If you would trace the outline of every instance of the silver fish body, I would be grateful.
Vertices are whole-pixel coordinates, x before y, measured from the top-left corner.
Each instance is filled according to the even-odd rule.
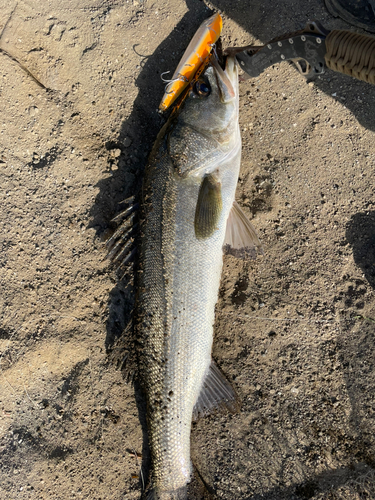
[[[221,275],[227,221],[233,205],[240,166],[241,142],[238,120],[238,75],[234,59],[228,58],[224,72],[214,60],[203,74],[203,89],[210,89],[209,95],[199,96],[192,91],[179,114],[165,125],[159,135],[146,168],[142,196],[140,262],[139,266],[136,315],[136,329],[139,346],[140,380],[146,395],[148,433],[152,464],[152,488],[147,498],[158,500],[184,499],[192,473],[190,454],[190,434],[193,415],[211,408],[222,398],[231,399],[235,395],[211,360],[214,315]],[[197,219],[197,204],[204,181],[211,178],[215,180],[209,187],[215,195],[216,186],[220,200],[213,225],[208,232],[203,228],[201,232],[196,227],[205,224],[204,220]],[[215,196],[208,195],[208,205],[215,203]]]

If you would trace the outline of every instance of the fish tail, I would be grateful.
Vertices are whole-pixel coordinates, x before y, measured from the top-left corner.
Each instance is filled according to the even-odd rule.
[[[175,490],[161,490],[157,487],[149,490],[145,500],[186,500],[195,499],[214,500],[214,493],[211,487],[206,482],[195,466],[192,480],[186,485]]]
[[[187,500],[187,485],[176,490],[161,491],[157,489],[153,489],[149,491],[146,500]]]

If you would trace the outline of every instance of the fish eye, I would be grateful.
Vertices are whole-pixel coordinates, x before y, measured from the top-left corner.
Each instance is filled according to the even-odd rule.
[[[198,95],[203,97],[207,97],[210,94],[211,90],[210,85],[205,80],[199,79],[201,80],[197,80],[194,85],[194,92]]]

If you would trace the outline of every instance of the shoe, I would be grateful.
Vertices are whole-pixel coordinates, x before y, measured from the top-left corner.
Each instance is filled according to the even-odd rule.
[[[370,32],[375,32],[375,0],[325,0],[325,3],[328,10],[334,17],[339,17],[351,24],[362,28]]]

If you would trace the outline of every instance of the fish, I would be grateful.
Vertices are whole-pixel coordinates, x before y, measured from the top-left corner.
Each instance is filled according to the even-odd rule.
[[[186,99],[170,117],[159,133],[149,158],[139,199],[138,218],[138,265],[136,275],[136,301],[134,317],[134,332],[137,346],[138,378],[146,399],[148,440],[151,458],[151,479],[145,498],[149,500],[183,500],[190,497],[188,493],[193,474],[193,468],[190,456],[190,437],[192,420],[221,406],[236,412],[238,400],[234,389],[212,359],[213,331],[215,308],[218,296],[224,253],[240,258],[253,258],[264,252],[255,230],[235,200],[235,193],[241,164],[241,138],[239,124],[239,96],[237,63],[233,57],[227,57],[223,63],[217,54],[213,54],[207,67],[193,84]],[[130,231],[127,217],[133,217],[134,212],[130,206],[125,212],[125,220],[109,242],[112,259],[127,263],[132,251],[126,236]]]

